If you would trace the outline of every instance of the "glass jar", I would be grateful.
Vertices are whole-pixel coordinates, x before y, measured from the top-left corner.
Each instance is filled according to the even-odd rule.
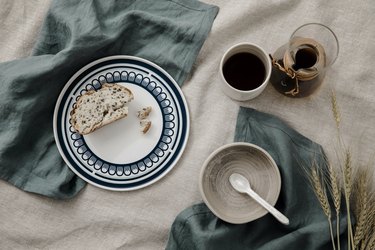
[[[332,30],[328,27],[322,24],[316,23],[309,23],[301,26],[293,32],[288,43],[282,46],[271,56],[273,68],[270,81],[277,91],[289,97],[305,97],[310,95],[315,92],[318,87],[322,84],[326,71],[335,61],[338,55],[339,48],[338,39]]]

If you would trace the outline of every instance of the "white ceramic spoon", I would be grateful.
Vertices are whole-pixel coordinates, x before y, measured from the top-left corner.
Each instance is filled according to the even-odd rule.
[[[257,194],[253,189],[251,189],[250,185],[247,179],[242,175],[237,173],[233,173],[229,178],[229,180],[231,184],[235,190],[241,193],[246,193],[261,205],[268,211],[279,221],[283,224],[288,225],[289,223],[289,219]]]

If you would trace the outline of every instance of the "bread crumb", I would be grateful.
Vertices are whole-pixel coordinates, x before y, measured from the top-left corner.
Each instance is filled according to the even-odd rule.
[[[140,120],[141,132],[144,134],[146,134],[149,130],[151,126],[151,124],[152,124],[150,120],[146,119],[142,119]]]
[[[147,118],[152,110],[152,107],[151,106],[147,106],[149,107],[141,108],[143,109],[137,112],[137,117],[141,119],[143,119]]]

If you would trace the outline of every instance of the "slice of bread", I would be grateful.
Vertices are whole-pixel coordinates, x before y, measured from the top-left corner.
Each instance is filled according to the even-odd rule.
[[[128,110],[127,103],[134,99],[132,92],[127,88],[120,85],[104,83],[101,89],[97,90],[91,90],[79,97],[71,113],[71,123],[74,129],[79,133],[83,135],[88,134],[100,128],[117,120],[127,116]]]

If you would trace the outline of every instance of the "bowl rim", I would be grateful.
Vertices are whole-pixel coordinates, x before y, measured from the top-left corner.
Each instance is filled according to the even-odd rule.
[[[273,207],[279,198],[281,189],[281,181],[282,183],[280,172],[278,167],[272,156],[264,149],[261,147],[252,143],[244,142],[232,142],[234,143],[229,143],[221,146],[215,150],[207,157],[202,166],[199,176],[199,190],[201,194],[202,198],[204,202],[214,215],[223,220],[229,223],[236,224],[241,224],[253,221],[262,217],[268,213],[266,210],[265,214],[253,219],[246,219],[242,218],[238,219],[229,218],[225,215],[219,213],[210,203],[207,198],[203,188],[203,177],[208,164],[218,153],[223,151],[231,147],[243,146],[257,149],[261,152],[270,160],[271,164],[274,169],[277,176],[278,181],[276,189],[275,189],[277,194],[276,197],[275,202],[270,203]]]

